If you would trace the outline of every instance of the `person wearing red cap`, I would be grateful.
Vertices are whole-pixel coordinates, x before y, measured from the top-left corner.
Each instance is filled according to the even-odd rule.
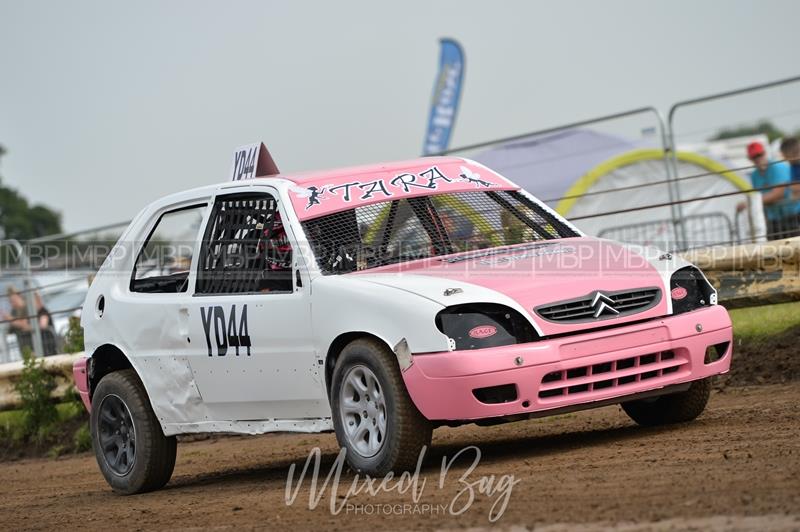
[[[792,200],[790,188],[791,178],[791,171],[789,165],[783,161],[771,161],[768,157],[764,145],[760,142],[751,142],[747,147],[747,156],[755,167],[750,176],[753,188],[761,189],[761,195],[768,226],[768,239],[781,238],[793,235],[798,232],[797,221],[797,215],[800,210],[800,203]],[[747,203],[743,201],[737,205],[737,210],[743,210],[747,207]]]

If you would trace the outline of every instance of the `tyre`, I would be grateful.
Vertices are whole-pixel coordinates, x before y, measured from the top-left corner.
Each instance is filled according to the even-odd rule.
[[[417,409],[411,400],[405,387],[396,358],[386,346],[374,339],[362,338],[352,342],[345,347],[338,358],[333,372],[331,390],[331,402],[335,432],[340,446],[346,449],[346,457],[349,464],[356,472],[382,477],[392,470],[397,474],[415,469],[422,447],[431,445],[432,425]]]
[[[123,494],[133,494],[159,489],[169,481],[175,465],[177,442],[175,437],[165,437],[152,409],[144,387],[133,369],[111,372],[100,380],[92,398],[91,427],[92,444],[100,470],[113,491]]]
[[[711,385],[710,378],[692,382],[689,389],[682,392],[660,396],[656,398],[639,400],[622,403],[622,408],[630,418],[638,424],[644,426],[651,426],[691,421],[697,417],[704,411],[710,395]]]

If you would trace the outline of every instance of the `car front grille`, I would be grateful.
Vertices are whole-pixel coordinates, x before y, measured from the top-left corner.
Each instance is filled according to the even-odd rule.
[[[551,322],[572,323],[588,322],[625,316],[644,311],[656,305],[661,300],[661,289],[653,287],[612,292],[594,292],[582,297],[541,306],[534,309],[539,316]],[[604,310],[598,314],[597,293],[609,299],[608,306],[614,310]]]
[[[548,373],[543,377],[539,390],[539,398],[544,399],[551,399],[578,394],[595,392],[606,389],[615,388],[679,372],[689,361],[671,351],[663,351],[584,366],[577,367]]]

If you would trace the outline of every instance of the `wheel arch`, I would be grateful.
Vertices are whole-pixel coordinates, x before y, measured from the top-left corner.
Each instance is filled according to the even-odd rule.
[[[326,354],[325,363],[325,385],[327,394],[330,399],[331,385],[332,377],[336,362],[343,349],[349,344],[354,341],[361,338],[368,338],[373,339],[379,342],[392,352],[393,350],[387,341],[376,334],[365,331],[350,331],[338,335],[330,344]]]
[[[120,348],[113,344],[104,344],[95,349],[89,360],[88,376],[89,392],[90,401],[98,384],[102,378],[110,373],[126,369],[133,369],[141,381],[141,377],[136,369],[131,362],[129,358]]]

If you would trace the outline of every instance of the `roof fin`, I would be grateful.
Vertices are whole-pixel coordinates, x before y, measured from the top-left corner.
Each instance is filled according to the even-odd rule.
[[[236,181],[260,177],[270,176],[279,174],[278,168],[271,155],[263,142],[238,147],[234,152],[230,174],[232,181]]]

